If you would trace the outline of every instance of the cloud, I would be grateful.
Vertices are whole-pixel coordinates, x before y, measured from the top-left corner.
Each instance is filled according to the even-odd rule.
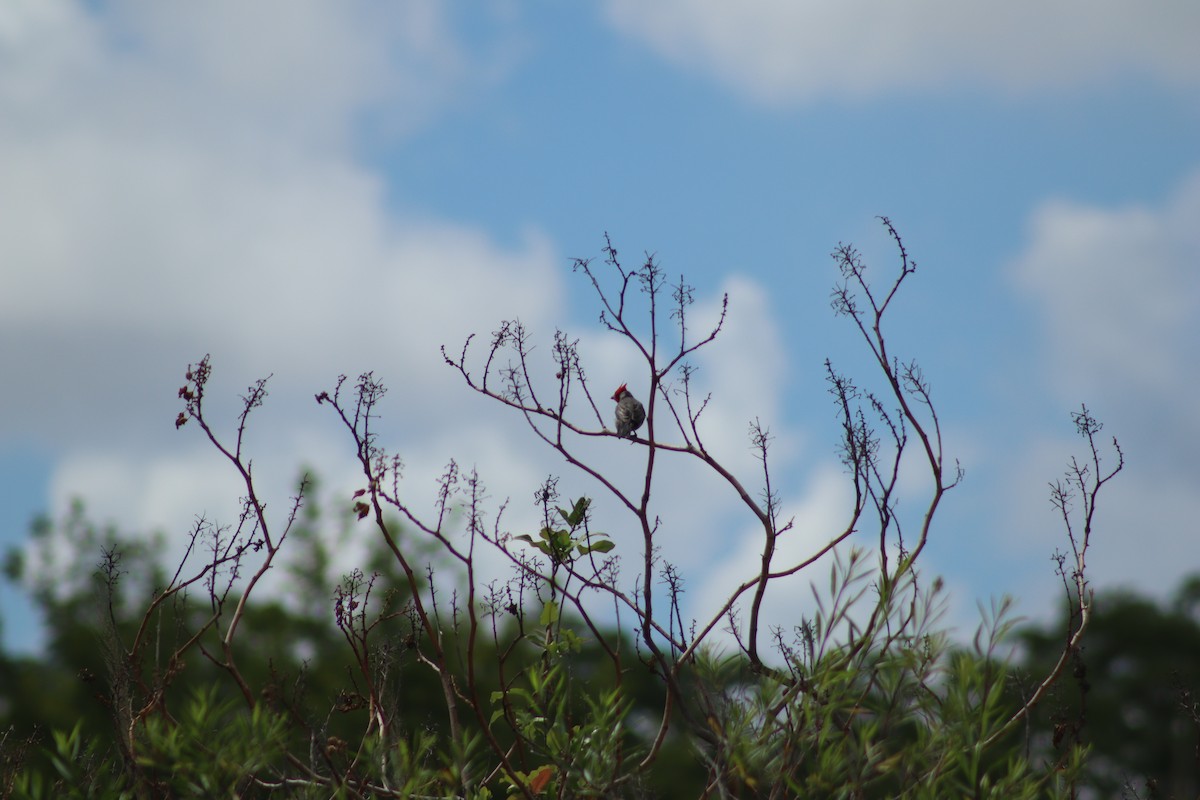
[[[1138,393],[1182,401],[1200,383],[1200,365],[1189,356],[1200,333],[1200,275],[1195,268],[1200,259],[1200,237],[1193,222],[1200,213],[1200,171],[1187,178],[1163,208],[1131,207],[1116,209],[1097,208],[1060,200],[1045,203],[1031,215],[1029,248],[1012,264],[1011,274],[1016,286],[1040,308],[1046,332],[1046,351],[1052,363],[1052,381],[1063,395],[1075,390],[1096,391],[1121,382]]]
[[[0,368],[9,391],[0,425],[0,456],[12,441],[31,442],[54,463],[46,494],[56,517],[73,497],[84,497],[93,517],[131,531],[164,530],[174,557],[199,513],[221,524],[236,522],[241,489],[232,470],[191,426],[174,430],[184,368],[207,353],[214,355],[209,417],[226,443],[234,436],[239,395],[254,380],[274,372],[265,406],[252,420],[246,446],[277,525],[281,524],[300,467],[313,464],[336,491],[354,481],[352,452],[331,415],[312,400],[338,376],[374,369],[389,386],[387,439],[438,449],[436,432],[452,429],[466,402],[437,351],[505,313],[541,324],[561,313],[561,259],[544,233],[528,229],[503,246],[477,228],[456,221],[397,213],[389,204],[385,179],[363,156],[363,136],[385,135],[398,142],[495,77],[491,64],[461,42],[435,1],[386,8],[370,3],[276,3],[248,9],[236,3],[151,8],[126,2],[95,4],[51,0],[0,6],[0,342]],[[434,491],[430,475],[416,475],[421,491]]]
[[[150,6],[124,0],[101,4],[48,0],[40,3],[10,3],[0,13],[0,38],[9,57],[0,88],[6,99],[47,120],[101,115],[113,124],[125,124],[132,139],[153,138],[156,132],[185,129],[232,147],[240,140],[254,148],[257,133],[267,129],[279,134],[277,147],[345,144],[366,113],[378,115],[397,108],[393,123],[408,131],[445,107],[479,66],[455,36],[439,4],[426,0],[385,8],[370,3],[264,2],[249,8],[231,0],[219,0],[204,5]]]
[[[1037,365],[1044,381],[1068,409],[1084,402],[1106,426],[1098,439],[1106,469],[1117,463],[1110,437],[1117,436],[1127,457],[1126,471],[1103,491],[1097,511],[1098,529],[1091,556],[1095,585],[1132,584],[1145,591],[1164,592],[1197,564],[1180,553],[1191,553],[1200,503],[1195,491],[1200,472],[1195,453],[1200,440],[1200,422],[1195,415],[1195,398],[1200,390],[1200,365],[1195,356],[1195,344],[1200,338],[1200,238],[1194,222],[1200,215],[1200,171],[1188,175],[1162,204],[1107,208],[1060,200],[1046,202],[1031,215],[1028,246],[1008,267],[1012,283],[1039,314]],[[1044,482],[1063,474],[1068,454],[1090,457],[1083,440],[1050,435],[1028,441],[1010,469],[1014,544],[1032,543],[1051,521]]]
[[[778,539],[772,570],[791,568],[811,558],[844,530],[854,503],[852,484],[848,476],[834,464],[822,464],[807,473],[803,485],[794,486],[781,503],[783,521],[794,518],[794,527]],[[761,572],[764,533],[760,527],[747,524],[747,513],[719,558],[720,567],[705,575],[691,607],[703,625],[738,586]],[[760,631],[766,632],[775,627],[781,628],[789,640],[793,629],[818,611],[812,587],[824,587],[834,556],[831,552],[818,562],[791,576],[771,581],[765,594]],[[748,621],[753,589],[742,597],[735,608],[744,633]],[[734,647],[736,641],[726,632],[727,624],[723,622],[714,629],[713,644]],[[870,549],[875,543],[853,536],[837,550],[846,556],[852,547]],[[759,643],[765,647],[769,644],[765,639]]]
[[[536,321],[560,312],[559,258],[543,233],[527,230],[514,245],[501,246],[476,228],[441,219],[399,217],[389,208],[383,178],[359,161],[351,133],[360,115],[397,101],[415,124],[451,100],[462,82],[463,56],[434,3],[415,3],[386,16],[368,4],[285,3],[271,17],[226,2],[199,12],[116,3],[92,14],[76,3],[9,5],[0,14],[0,35],[16,57],[0,79],[0,114],[12,122],[0,134],[5,179],[0,182],[0,326],[7,341],[22,343],[0,352],[0,365],[14,385],[29,387],[0,425],[0,433],[20,430],[66,447],[135,433],[150,420],[172,418],[172,388],[188,362],[212,351],[219,375],[238,375],[239,387],[274,371],[276,388],[313,392],[339,373],[375,368],[422,386],[446,376],[437,347],[460,342],[477,320],[506,312]],[[416,412],[431,413],[438,405],[428,392],[407,392]]]
[[[1200,171],[1186,177],[1161,207],[1136,206],[1114,209],[1097,208],[1059,200],[1046,203],[1031,216],[1029,247],[1010,266],[1011,281],[1039,310],[1042,322],[1041,368],[1049,385],[1063,401],[1073,407],[1084,399],[1109,425],[1109,429],[1134,446],[1129,455],[1164,480],[1195,470],[1194,448],[1200,437],[1200,420],[1195,417],[1193,399],[1200,390],[1200,365],[1195,358],[1194,343],[1200,339],[1200,238],[1193,222],[1200,214]]]
[[[470,332],[487,336],[502,319],[520,319],[536,338],[539,375],[548,375],[548,344],[566,318],[563,260],[545,234],[530,229],[505,246],[466,224],[399,211],[389,204],[387,179],[360,159],[355,137],[363,119],[396,102],[410,111],[416,126],[469,89],[471,65],[434,4],[414,4],[400,23],[382,23],[370,4],[287,6],[268,16],[219,4],[207,15],[182,8],[139,9],[120,2],[89,11],[73,3],[50,4],[0,26],[11,47],[28,53],[0,82],[0,113],[17,122],[0,132],[7,178],[0,186],[0,256],[6,265],[0,309],[4,339],[23,343],[0,353],[0,368],[14,385],[29,387],[0,425],[0,436],[25,435],[56,451],[49,493],[55,514],[81,496],[94,517],[129,531],[164,530],[176,558],[198,514],[222,525],[236,522],[243,486],[194,425],[173,429],[185,365],[213,353],[208,416],[226,443],[236,435],[239,392],[271,372],[267,402],[251,419],[245,447],[277,531],[284,522],[299,468],[314,465],[335,497],[359,487],[350,443],[331,414],[312,400],[339,375],[371,370],[390,387],[380,409],[379,442],[405,459],[405,495],[419,512],[429,510],[448,459],[480,472],[492,510],[511,498],[502,526],[515,534],[537,529],[533,490],[549,473],[562,473],[566,500],[602,490],[531,436],[519,415],[473,395],[441,361],[440,344],[455,351]],[[728,282],[733,304],[725,335],[699,357],[699,384],[716,392],[704,426],[709,445],[732,463],[758,472],[745,438],[749,420],[779,414],[785,356],[767,293],[749,279]],[[661,538],[666,556],[698,570],[714,568],[699,555],[723,550],[730,519],[741,516],[737,494],[683,458],[661,459],[654,499],[666,519]],[[606,420],[610,387],[639,375],[633,350],[590,323],[578,333]],[[604,474],[637,475],[645,450],[606,438],[579,445]],[[620,542],[631,582],[636,576],[640,538],[616,503],[597,502],[597,524]],[[717,300],[704,296],[694,309],[696,331],[716,321]],[[502,576],[506,562],[494,553],[481,555],[480,574]],[[778,430],[782,459],[794,448],[792,437]],[[395,51],[418,63],[395,63]]]
[[[874,95],[889,91],[982,85],[1012,93],[1094,83],[1123,74],[1143,75],[1171,84],[1194,86],[1200,73],[1200,54],[1193,45],[1194,33],[1200,23],[1200,8],[1181,0],[1156,7],[1153,12],[1125,0],[1048,5],[1026,1],[983,5],[934,0],[897,4],[831,0],[798,3],[781,0],[754,0],[736,5],[709,0],[675,0],[650,4],[627,0],[609,0],[605,11],[615,29],[643,43],[668,60],[711,75],[760,101],[771,103],[803,102],[828,97]]]

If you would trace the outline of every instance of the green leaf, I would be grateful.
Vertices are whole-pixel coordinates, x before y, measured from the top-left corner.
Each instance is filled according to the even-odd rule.
[[[536,541],[530,536],[526,534],[515,536],[513,538],[527,543],[534,547],[547,556],[554,556],[554,550],[552,541],[548,541],[552,538],[548,534],[549,529],[543,528],[539,535],[547,541]]]
[[[586,512],[590,504],[590,500],[585,497],[581,497],[576,501],[570,514],[567,518],[568,523],[573,528],[577,527],[582,524],[585,518]]]

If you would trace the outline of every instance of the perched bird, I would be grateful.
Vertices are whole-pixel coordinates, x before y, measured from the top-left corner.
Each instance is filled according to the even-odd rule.
[[[612,398],[617,404],[615,414],[615,422],[618,436],[633,438],[633,433],[645,422],[646,414],[644,406],[628,390],[626,384],[622,384],[614,393]]]

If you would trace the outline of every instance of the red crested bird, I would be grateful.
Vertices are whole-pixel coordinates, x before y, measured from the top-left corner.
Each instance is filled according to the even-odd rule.
[[[615,422],[618,436],[633,438],[633,433],[645,422],[646,414],[643,404],[634,397],[628,390],[626,384],[622,384],[614,393],[612,398],[617,404],[615,414]]]

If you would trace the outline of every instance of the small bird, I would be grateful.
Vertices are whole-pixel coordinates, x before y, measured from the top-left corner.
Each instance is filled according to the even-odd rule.
[[[614,393],[612,398],[617,404],[615,414],[615,422],[618,436],[633,438],[633,433],[645,422],[646,414],[644,406],[628,390],[626,384],[622,384]]]

